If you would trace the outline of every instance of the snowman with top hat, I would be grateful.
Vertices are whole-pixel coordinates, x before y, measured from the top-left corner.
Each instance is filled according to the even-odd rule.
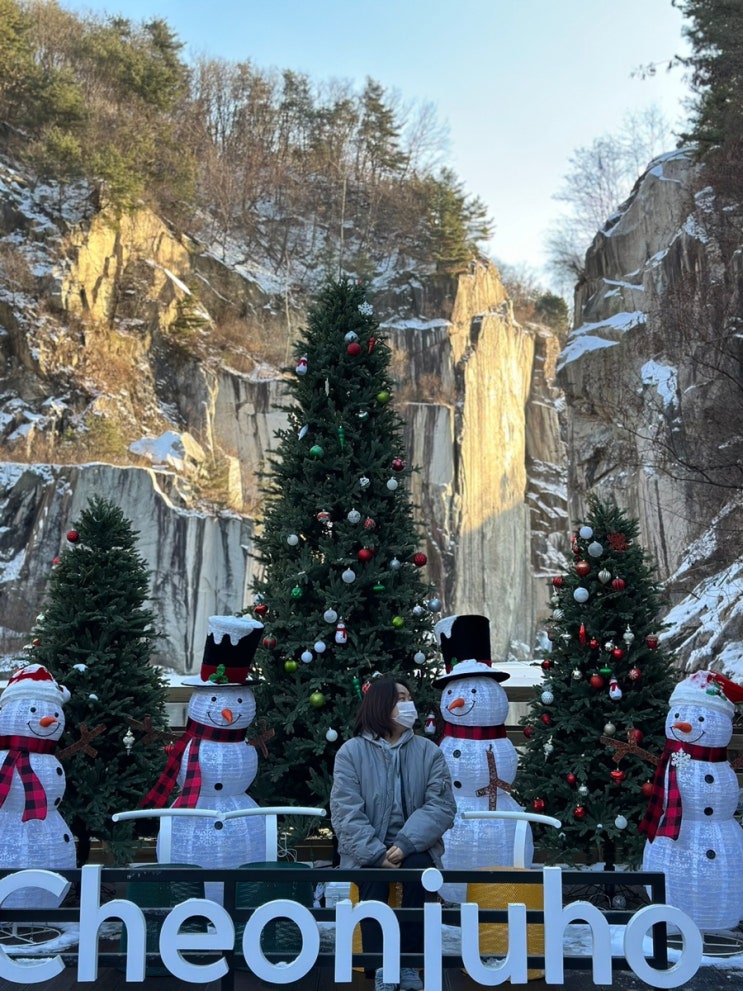
[[[171,749],[165,769],[141,804],[145,808],[164,808],[177,783],[180,793],[171,806],[175,809],[209,809],[219,813],[255,808],[257,804],[248,792],[256,776],[258,761],[256,748],[246,738],[246,733],[256,714],[255,696],[251,688],[259,682],[250,678],[250,667],[264,626],[249,617],[211,616],[209,622],[200,674],[184,679],[183,683],[195,689],[189,701],[187,725],[184,733]],[[170,862],[216,868],[236,867],[244,863],[265,860],[265,819],[261,816],[229,819],[189,816],[173,817]],[[161,834],[158,838],[157,856],[161,858]]]
[[[443,865],[445,869],[454,870],[513,865],[515,824],[514,820],[463,820],[462,812],[491,810],[520,811],[520,807],[509,793],[517,771],[517,752],[506,734],[505,723],[509,701],[501,684],[509,675],[494,668],[490,656],[489,620],[480,614],[444,617],[434,628],[445,664],[446,673],[434,681],[434,687],[441,688],[440,709],[444,722],[444,733],[440,746],[450,770],[457,809],[454,825],[443,837],[445,846]],[[466,884],[447,884],[441,894],[447,901],[465,901]],[[525,862],[530,865],[533,854],[533,840],[528,829]]]
[[[715,931],[735,929],[743,917],[743,826],[734,818],[739,797],[738,779],[726,751],[732,735],[735,703],[743,703],[743,688],[719,673],[706,670],[696,672],[677,685],[671,696],[665,725],[666,746],[657,764],[649,806],[638,829],[647,836],[642,865],[644,870],[664,872],[666,879],[666,902],[686,912],[701,930]]]
[[[0,847],[0,869],[75,869],[76,851],[71,831],[59,811],[66,784],[64,771],[54,752],[65,727],[64,705],[70,698],[69,690],[57,683],[47,668],[39,664],[30,664],[14,672],[0,698],[0,829],[2,836]],[[56,907],[60,900],[51,893],[32,888],[7,896],[2,907]]]

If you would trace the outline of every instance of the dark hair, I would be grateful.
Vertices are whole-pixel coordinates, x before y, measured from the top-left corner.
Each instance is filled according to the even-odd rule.
[[[394,730],[391,714],[398,701],[398,683],[410,691],[409,687],[404,679],[391,675],[378,678],[372,681],[364,694],[355,719],[354,728],[354,735],[358,735],[364,732],[370,733],[375,739],[386,736]]]

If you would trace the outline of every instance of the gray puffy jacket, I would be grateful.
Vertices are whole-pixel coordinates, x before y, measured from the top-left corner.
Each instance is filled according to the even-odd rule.
[[[356,736],[345,743],[336,754],[330,802],[331,822],[337,837],[341,868],[381,866],[386,852],[385,842],[394,800],[394,773],[392,759],[387,748],[364,736]],[[394,842],[406,857],[413,852],[428,851],[439,868],[444,847],[441,836],[453,825],[456,808],[448,766],[438,746],[424,737],[411,734],[400,743],[400,765],[404,823]]]

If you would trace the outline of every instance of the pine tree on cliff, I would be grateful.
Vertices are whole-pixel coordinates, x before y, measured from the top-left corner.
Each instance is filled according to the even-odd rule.
[[[131,858],[132,832],[129,824],[112,824],[112,813],[134,808],[163,768],[163,741],[158,732],[166,730],[166,687],[150,661],[155,636],[153,612],[146,606],[150,577],[144,559],[136,552],[136,533],[118,506],[95,496],[67,535],[67,545],[52,568],[43,607],[34,632],[33,661],[44,664],[72,695],[65,707],[66,726],[61,749],[87,739],[86,745],[63,759],[67,783],[61,810],[78,842],[78,863],[87,862],[93,836],[105,842],[116,862]],[[131,732],[134,744],[128,750],[123,739]]]
[[[637,830],[647,807],[651,769],[638,761],[619,760],[622,751],[605,742],[640,742],[651,753],[661,753],[665,743],[665,721],[669,697],[675,682],[668,657],[658,641],[661,594],[646,552],[637,541],[640,526],[624,512],[595,499],[590,502],[588,517],[573,536],[574,566],[565,574],[552,578],[552,616],[549,623],[551,650],[544,662],[545,676],[522,723],[526,739],[516,783],[519,801],[528,809],[560,818],[563,829],[546,831],[538,842],[553,860],[602,862],[611,870],[617,861],[634,864],[640,861],[645,839]]]
[[[256,539],[264,576],[254,584],[255,602],[252,612],[265,623],[265,635],[257,656],[265,681],[256,689],[258,713],[276,733],[261,764],[256,789],[263,801],[313,805],[327,803],[335,754],[340,743],[349,738],[364,685],[377,673],[392,673],[408,681],[423,720],[437,697],[430,686],[438,661],[432,638],[432,613],[441,607],[423,578],[423,538],[414,518],[408,484],[412,468],[403,459],[402,421],[391,405],[390,353],[362,286],[343,281],[327,284],[311,310],[303,338],[294,344],[296,372],[290,384],[289,426],[277,433],[277,443],[265,481],[266,509],[261,533]]]

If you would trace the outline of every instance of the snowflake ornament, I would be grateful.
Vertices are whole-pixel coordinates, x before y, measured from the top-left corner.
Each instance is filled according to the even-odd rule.
[[[692,759],[691,755],[689,753],[682,751],[677,751],[672,756],[671,761],[676,768],[678,773],[683,773],[688,770],[690,764]]]
[[[369,303],[365,301],[358,306],[359,312],[364,316],[371,316],[373,312],[373,306]]]

